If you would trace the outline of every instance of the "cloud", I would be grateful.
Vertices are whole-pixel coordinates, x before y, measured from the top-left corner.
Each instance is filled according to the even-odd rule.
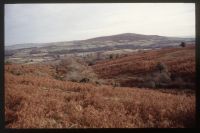
[[[189,3],[172,3],[174,4],[166,3],[148,3],[125,3],[105,4],[100,4],[5,4],[5,41],[6,45],[16,44],[21,43],[32,43],[64,41],[77,40],[100,36],[105,35],[109,35],[123,33],[127,33],[154,34],[166,36],[195,36],[195,4]]]

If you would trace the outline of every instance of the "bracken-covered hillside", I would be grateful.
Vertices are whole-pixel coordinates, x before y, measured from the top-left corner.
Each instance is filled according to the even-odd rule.
[[[173,88],[176,87],[185,87],[195,88],[195,46],[192,45],[187,47],[181,48],[167,48],[159,50],[143,51],[129,55],[125,57],[123,57],[109,61],[102,61],[93,66],[93,68],[98,75],[102,78],[107,79],[114,79],[122,85],[125,86],[133,86],[137,85],[137,82],[145,82],[144,77],[149,76],[155,73],[156,66],[158,62],[160,62],[164,64],[167,68],[167,70],[170,75],[170,78],[174,81],[170,83],[169,87]],[[185,86],[180,86],[181,84],[183,85],[185,82]]]
[[[54,65],[38,64],[31,64],[27,65],[19,64],[5,64],[5,108],[6,128],[110,128],[120,128],[165,127],[195,127],[195,93],[180,92],[175,88],[167,90],[164,88],[156,89],[152,89],[145,87],[141,88],[135,87],[118,87],[104,84],[86,83],[74,82],[62,80],[55,78],[56,71]],[[152,71],[155,61],[160,60],[167,64],[169,73],[175,73],[175,75],[184,76],[194,79],[194,47],[187,47],[187,48],[159,50],[157,51],[136,54],[114,60],[99,62],[93,67],[98,76],[107,80],[107,78],[111,79],[124,73],[124,76],[133,76],[137,74],[148,73]],[[122,81],[122,75],[117,80]]]

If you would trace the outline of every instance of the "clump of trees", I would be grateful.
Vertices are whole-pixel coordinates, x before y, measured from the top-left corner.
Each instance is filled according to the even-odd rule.
[[[105,55],[102,54],[102,52],[99,52],[95,53],[89,54],[84,57],[83,58],[86,63],[90,66],[92,66],[96,64],[96,62],[100,61],[105,59]]]
[[[169,71],[168,70],[167,67],[164,63],[160,62],[158,62],[155,68],[155,70],[159,71],[160,73],[165,72]]]
[[[139,85],[139,87],[154,88],[194,88],[195,86],[192,82],[186,81],[185,82],[184,77],[182,77],[178,76],[173,73],[171,74],[168,70],[168,66],[161,62],[158,62],[155,66],[154,70],[150,73],[146,74],[144,80]]]
[[[76,82],[89,83],[87,82],[93,83],[97,83],[98,79],[97,75],[93,72],[92,68],[85,63],[85,62],[80,59],[76,58],[67,58],[63,60],[56,66],[56,73],[57,71],[56,78],[62,80],[66,80]]]
[[[165,87],[171,82],[171,80],[170,76],[171,76],[170,72],[169,72],[167,67],[164,63],[160,62],[158,62],[155,67],[153,72],[149,75],[146,75],[145,80],[144,87],[154,88]]]

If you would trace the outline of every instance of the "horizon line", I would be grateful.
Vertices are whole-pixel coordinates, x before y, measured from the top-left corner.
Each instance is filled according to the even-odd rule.
[[[26,44],[45,44],[54,43],[69,42],[78,41],[82,41],[96,38],[105,37],[118,35],[129,34],[145,35],[148,36],[157,36],[166,37],[170,37],[174,38],[172,37],[181,38],[192,38],[192,39],[196,37],[195,35],[193,36],[194,35],[189,35],[185,36],[187,35],[181,36],[166,36],[162,35],[148,34],[131,33],[130,32],[128,33],[121,33],[108,35],[104,35],[93,37],[83,39],[71,40],[59,41],[45,42],[29,42],[21,43],[9,44],[5,44],[4,42],[4,46],[12,46]]]

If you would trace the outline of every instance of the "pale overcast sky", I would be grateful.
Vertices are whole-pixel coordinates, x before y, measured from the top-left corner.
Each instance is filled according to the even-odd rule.
[[[151,35],[174,36],[195,36],[195,4],[189,3],[142,3],[127,3],[122,4],[118,3],[109,4],[105,4],[100,4],[5,4],[5,44],[8,45],[23,43],[34,43],[47,42],[66,41],[86,39],[94,37],[117,34],[124,33],[134,33]]]

